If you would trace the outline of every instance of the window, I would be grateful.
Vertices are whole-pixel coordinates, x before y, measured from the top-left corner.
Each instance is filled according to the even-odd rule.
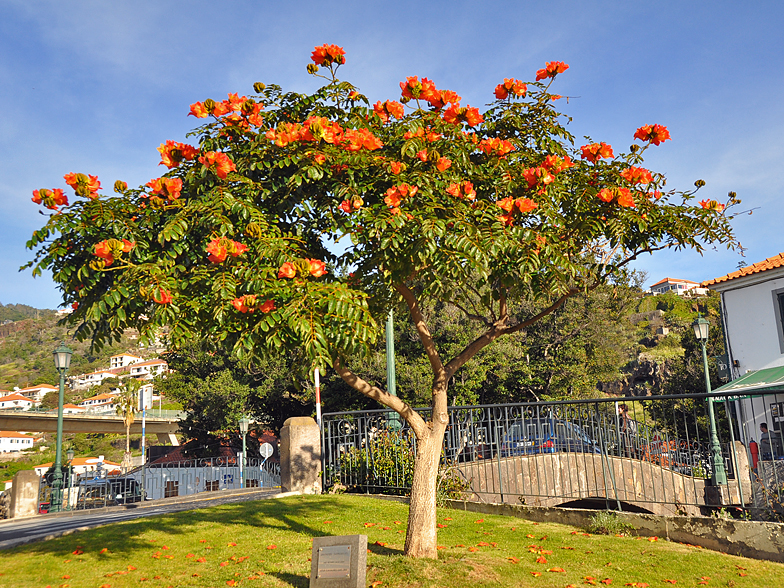
[[[784,354],[784,289],[780,289],[772,292],[774,305],[775,323],[777,331],[781,353]]]

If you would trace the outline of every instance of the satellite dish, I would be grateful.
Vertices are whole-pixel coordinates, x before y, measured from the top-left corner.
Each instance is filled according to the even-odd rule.
[[[273,454],[274,450],[271,444],[269,443],[263,443],[260,447],[259,452],[260,450],[260,453],[265,459],[268,458]]]

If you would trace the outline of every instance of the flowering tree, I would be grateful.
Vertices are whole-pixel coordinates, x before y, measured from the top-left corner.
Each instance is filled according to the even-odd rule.
[[[316,47],[307,70],[327,83],[311,95],[288,93],[276,86],[254,85],[255,96],[229,95],[227,100],[194,103],[189,113],[205,123],[193,133],[199,146],[170,141],[160,145],[161,163],[170,171],[138,188],[115,182],[116,197],[101,196],[97,177],[70,173],[64,178],[81,198],[71,205],[62,189],[36,189],[33,200],[55,211],[27,245],[36,251],[34,274],[48,268],[74,311],[66,320],[76,326],[76,336],[102,345],[133,325],[145,335],[166,324],[174,347],[197,336],[215,338],[248,360],[288,348],[299,347],[316,367],[331,367],[353,388],[401,414],[417,437],[417,453],[405,550],[411,556],[436,557],[435,493],[439,459],[447,421],[448,385],[454,374],[480,350],[502,336],[522,330],[560,306],[570,295],[602,285],[637,256],[668,247],[702,249],[707,242],[734,244],[724,205],[710,199],[693,206],[694,192],[664,191],[664,176],[641,167],[644,151],[671,138],[666,128],[657,124],[639,127],[629,153],[619,155],[603,141],[575,148],[550,86],[569,65],[550,61],[529,84],[507,78],[495,88],[495,99],[483,113],[426,78],[410,77],[400,83],[402,97],[373,104],[350,84],[336,78],[346,54],[339,46]],[[432,368],[432,420],[426,421],[401,400],[352,372],[352,358],[367,353],[379,332],[379,319],[399,303],[407,308]],[[446,300],[483,328],[483,333],[453,357],[441,356],[419,305],[424,300]],[[509,312],[519,300],[538,302],[542,310],[526,317]]]

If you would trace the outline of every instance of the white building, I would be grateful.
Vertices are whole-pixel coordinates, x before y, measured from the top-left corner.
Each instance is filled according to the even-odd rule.
[[[142,361],[142,358],[131,354],[120,354],[118,355],[111,356],[110,361],[110,369],[124,368],[138,362]]]
[[[86,409],[89,413],[112,413],[116,412],[114,401],[117,396],[116,394],[103,393],[96,396],[86,399],[79,403],[79,407]]]
[[[129,370],[130,376],[139,379],[151,379],[155,376],[161,375],[168,371],[168,363],[159,359],[150,360],[141,362],[131,365]]]
[[[104,474],[115,472],[119,474],[121,464],[105,460],[103,455],[96,457],[91,457],[85,458],[75,457],[71,463],[72,471],[76,474],[83,475],[89,473],[96,473],[101,470]],[[43,475],[48,469],[52,467],[53,462],[49,462],[35,467],[34,469],[39,476]]]
[[[117,374],[111,372],[106,370],[97,370],[97,371],[86,374],[75,376],[71,379],[71,387],[75,390],[85,389],[102,383],[106,378],[116,378]]]
[[[32,400],[37,403],[41,402],[46,394],[53,391],[57,392],[59,388],[48,384],[38,384],[40,385],[31,386],[21,389],[15,389],[15,392]]]
[[[699,283],[683,279],[675,279],[667,277],[650,286],[651,293],[655,295],[662,294],[671,291],[681,296],[686,294],[691,295],[706,295],[708,290],[700,285]]]
[[[0,397],[0,410],[29,410],[37,404],[36,402],[15,392],[4,396]]]
[[[741,424],[741,435],[744,443],[760,439],[760,423],[767,423],[769,429],[784,432],[784,253],[707,282],[702,284],[720,293],[726,345],[732,381],[719,389],[743,398],[736,403]]]
[[[32,448],[35,441],[33,437],[22,433],[9,431],[0,431],[0,453],[4,453],[22,451],[26,449]]]

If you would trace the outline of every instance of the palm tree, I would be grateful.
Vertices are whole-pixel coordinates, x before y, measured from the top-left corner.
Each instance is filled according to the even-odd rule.
[[[122,466],[124,473],[130,468],[132,463],[130,449],[130,427],[133,423],[135,419],[135,414],[138,404],[138,392],[141,386],[138,380],[128,378],[122,387],[120,394],[115,401],[116,413],[123,418],[126,429],[126,446]]]

